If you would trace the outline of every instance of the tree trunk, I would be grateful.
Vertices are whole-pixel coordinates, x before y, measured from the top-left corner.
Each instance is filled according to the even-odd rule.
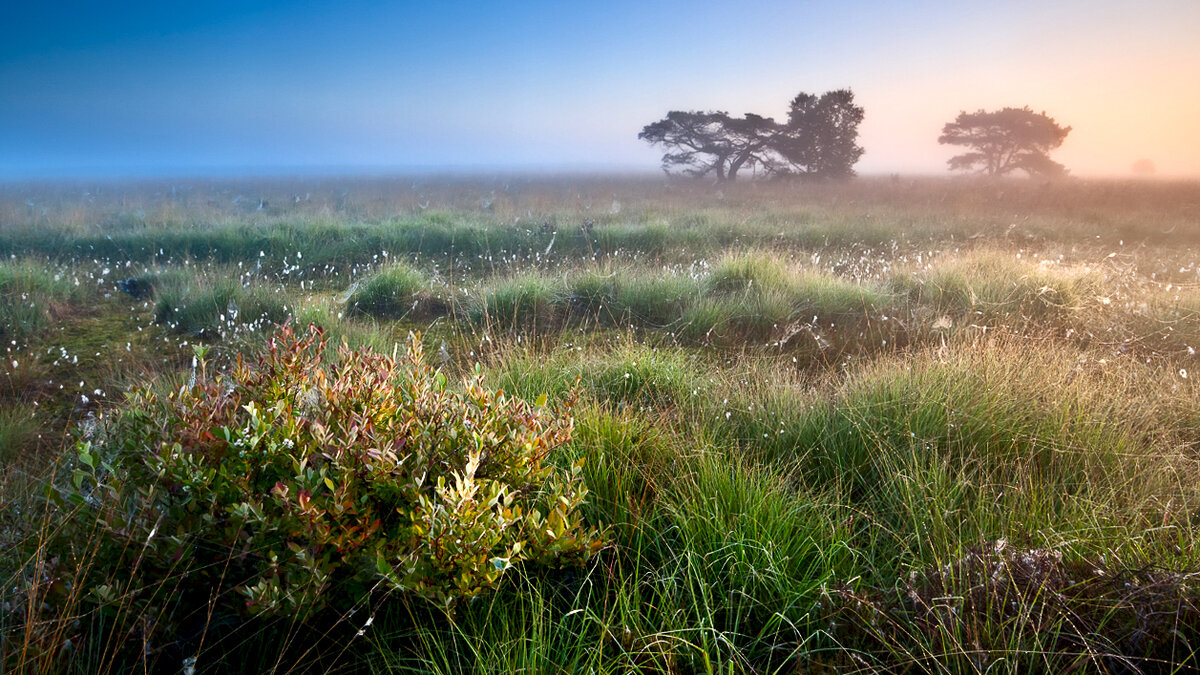
[[[728,180],[731,182],[736,181],[737,173],[743,165],[746,159],[746,156],[739,156],[731,162],[728,173]]]
[[[735,156],[729,167],[728,176],[729,181],[735,181],[738,172],[753,155],[753,151],[757,148],[747,148]]]

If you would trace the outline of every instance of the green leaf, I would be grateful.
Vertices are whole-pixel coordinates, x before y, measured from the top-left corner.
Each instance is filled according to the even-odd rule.
[[[535,399],[535,405],[539,407],[545,406],[547,402],[547,394],[543,393]]]

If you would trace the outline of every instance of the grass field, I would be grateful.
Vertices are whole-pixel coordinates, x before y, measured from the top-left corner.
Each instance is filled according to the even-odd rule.
[[[1186,672],[1200,665],[1200,183],[861,179],[843,184],[749,183],[722,188],[647,179],[514,177],[0,184],[0,548],[0,672],[406,672],[479,673]],[[148,590],[158,615],[113,590],[129,570],[66,563],[89,558],[102,528],[79,532],[77,515],[95,506],[90,495],[64,502],[83,467],[76,442],[93,438],[140,387],[169,396],[264,352],[277,324],[322,326],[331,343],[390,354],[415,338],[452,388],[478,367],[485,385],[573,418],[572,437],[547,459],[560,468],[582,461],[583,519],[602,534],[603,547],[581,565],[515,565],[495,587],[445,611],[414,594],[377,590],[308,615],[266,617],[232,610],[167,569]]]

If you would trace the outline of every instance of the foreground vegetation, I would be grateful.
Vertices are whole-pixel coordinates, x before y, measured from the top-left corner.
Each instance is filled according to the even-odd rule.
[[[0,326],[7,348],[0,386],[0,669],[123,673],[127,670],[445,672],[1180,672],[1200,667],[1200,404],[1194,352],[1200,344],[1200,187],[1191,184],[1017,183],[869,180],[843,185],[750,185],[718,192],[684,184],[608,180],[397,183],[380,179],[346,183],[14,185],[0,187]]]

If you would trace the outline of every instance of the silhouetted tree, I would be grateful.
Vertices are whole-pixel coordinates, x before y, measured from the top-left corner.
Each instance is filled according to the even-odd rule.
[[[938,143],[970,147],[973,151],[950,158],[948,163],[951,170],[972,170],[991,176],[1001,176],[1020,169],[1030,175],[1049,176],[1066,174],[1066,168],[1049,158],[1048,153],[1061,145],[1072,127],[1058,126],[1055,120],[1044,113],[1036,113],[1027,107],[1017,109],[1009,107],[996,111],[960,112],[956,120],[945,125]]]
[[[664,171],[699,177],[712,174],[718,182],[734,181],[743,169],[761,169],[768,174],[842,178],[854,176],[852,167],[864,151],[857,144],[857,128],[863,117],[863,108],[853,105],[853,93],[849,90],[837,90],[818,96],[802,93],[792,100],[787,124],[776,123],[773,119],[750,113],[742,117],[731,117],[727,112],[671,111],[665,118],[644,127],[638,138],[666,148],[662,161]]]
[[[743,118],[733,118],[725,112],[671,111],[666,118],[644,127],[638,138],[671,149],[663,155],[662,166],[667,173],[677,172],[697,177],[713,174],[719,182],[736,180],[739,170],[765,163],[762,153],[766,150],[777,125],[773,120],[749,113]]]
[[[865,151],[857,144],[858,128],[864,117],[864,109],[854,104],[854,94],[849,88],[827,92],[819,96],[802,92],[791,101],[788,121],[774,139],[772,146],[783,161],[776,169],[780,173],[794,173],[809,177],[841,179],[855,176],[853,166]]]

